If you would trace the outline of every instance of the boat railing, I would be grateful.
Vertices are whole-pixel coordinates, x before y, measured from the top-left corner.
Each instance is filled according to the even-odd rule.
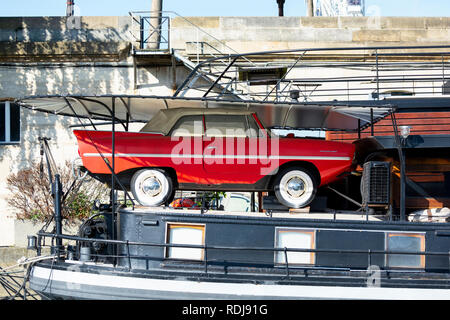
[[[277,270],[284,270],[286,271],[273,273],[280,274],[284,277],[290,277],[293,270],[326,270],[365,271],[375,266],[384,272],[424,272],[425,264],[421,267],[391,266],[385,261],[384,265],[377,265],[374,258],[382,256],[403,255],[424,257],[438,257],[447,258],[450,265],[450,252],[425,251],[414,251],[359,249],[337,249],[329,248],[325,249],[313,248],[273,247],[274,248],[247,246],[238,247],[227,246],[163,243],[156,243],[81,237],[72,235],[39,232],[37,236],[36,249],[39,256],[43,247],[48,246],[45,242],[45,238],[51,238],[52,248],[53,251],[55,241],[59,240],[74,241],[78,244],[91,244],[95,242],[115,246],[114,254],[100,254],[90,253],[90,259],[81,262],[95,262],[99,259],[110,259],[109,263],[115,266],[119,265],[119,259],[123,259],[119,266],[124,266],[131,270],[133,266],[132,259],[157,260],[164,262],[184,262],[183,267],[188,263],[194,263],[198,266],[203,266],[203,272],[207,274],[210,267],[218,264],[224,264],[252,268],[268,264],[257,261],[253,261],[246,255],[242,255],[246,260],[228,259],[212,259],[208,256],[208,252],[213,250],[220,251],[250,251],[263,253],[272,252],[274,256],[274,262],[270,264]],[[305,263],[304,264],[289,262],[289,253],[296,253],[354,255],[367,255],[367,265],[356,267],[348,265],[326,266]],[[165,250],[172,248],[198,249],[203,251],[203,256],[201,260],[195,259],[179,259],[162,256],[136,255],[131,253],[130,248],[139,246],[161,248]],[[68,250],[54,250],[55,253],[59,252],[61,260],[68,257]],[[434,270],[441,273],[450,273],[450,267]],[[276,261],[276,255],[281,253],[284,259],[281,263]],[[69,258],[74,261],[77,256]]]

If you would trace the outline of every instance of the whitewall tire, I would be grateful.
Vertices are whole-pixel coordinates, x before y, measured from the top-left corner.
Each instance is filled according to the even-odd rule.
[[[308,169],[298,167],[283,170],[276,178],[274,184],[274,191],[277,198],[280,203],[290,208],[302,208],[308,206],[314,198],[317,191],[317,183],[313,174]]]
[[[142,206],[158,206],[164,204],[173,194],[173,183],[171,178],[162,169],[143,169],[136,172],[133,176],[130,183],[130,188],[135,200],[137,200]]]

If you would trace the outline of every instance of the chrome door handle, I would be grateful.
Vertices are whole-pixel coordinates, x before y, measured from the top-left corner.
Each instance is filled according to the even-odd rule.
[[[207,149],[216,149],[216,146],[209,146],[207,147],[205,148]]]

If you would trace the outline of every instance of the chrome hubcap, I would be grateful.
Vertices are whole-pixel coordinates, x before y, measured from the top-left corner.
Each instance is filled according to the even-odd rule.
[[[298,177],[292,177],[287,183],[287,187],[286,189],[288,194],[293,197],[300,197],[305,191],[305,184],[303,180]]]
[[[158,195],[161,191],[161,184],[159,180],[155,177],[149,177],[151,178],[147,178],[142,184],[142,190],[148,195],[153,197],[154,196]]]

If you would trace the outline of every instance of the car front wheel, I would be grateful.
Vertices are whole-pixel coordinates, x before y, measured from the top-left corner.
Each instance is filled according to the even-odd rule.
[[[173,196],[173,186],[172,179],[163,170],[157,169],[143,169],[136,172],[133,176],[130,183],[131,191],[134,197],[141,205],[148,206],[158,206],[170,200],[170,197]]]
[[[281,172],[274,181],[274,192],[279,202],[284,205],[291,208],[303,208],[310,204],[314,198],[317,191],[317,184],[314,175],[307,169],[299,167],[290,168]]]

